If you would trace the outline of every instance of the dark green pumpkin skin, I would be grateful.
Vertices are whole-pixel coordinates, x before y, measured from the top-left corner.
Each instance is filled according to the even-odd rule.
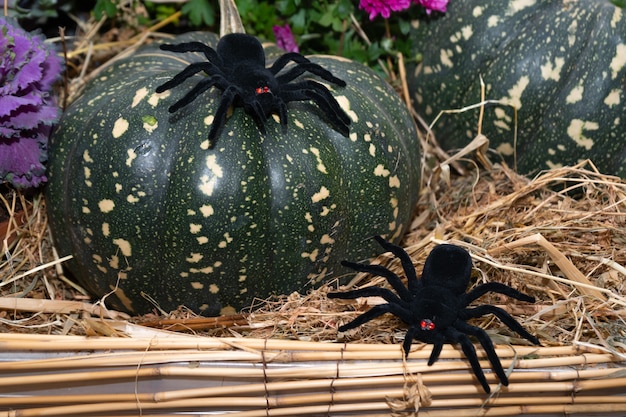
[[[106,304],[135,314],[152,310],[154,304],[167,311],[183,305],[202,314],[215,315],[227,307],[244,308],[255,298],[303,290],[333,276],[349,272],[339,264],[343,259],[362,260],[379,252],[370,236],[380,234],[398,242],[409,222],[418,195],[420,154],[417,135],[410,115],[393,90],[383,80],[362,65],[334,57],[311,57],[349,85],[345,88],[328,86],[352,119],[350,138],[334,131],[315,103],[290,103],[288,131],[284,135],[277,120],[271,119],[266,123],[267,135],[263,136],[250,116],[236,107],[212,149],[206,138],[222,92],[213,88],[172,116],[167,109],[204,77],[200,73],[167,93],[156,94],[154,89],[193,62],[205,60],[202,55],[167,53],[152,45],[102,71],[68,109],[51,141],[47,198],[54,241],[60,254],[75,256],[67,265],[74,277],[98,298],[113,291],[106,299]],[[181,36],[167,43],[198,40],[215,47],[217,36],[197,33]],[[265,50],[276,56],[276,47]]]
[[[500,100],[518,107],[517,144],[514,140],[514,110],[507,106],[487,105],[483,125],[483,132],[490,141],[490,147],[498,150],[513,165],[515,148],[519,172],[526,174],[549,168],[574,164],[590,158],[601,171],[626,178],[626,13],[607,1],[589,0],[563,1],[493,1],[464,0],[451,2],[445,17],[428,22],[419,22],[412,34],[417,51],[423,52],[423,62],[416,69],[409,86],[417,111],[428,120],[433,120],[440,111],[461,108],[480,102],[480,76],[484,79],[486,99]],[[478,109],[444,116],[434,128],[438,140],[444,149],[460,148],[476,135],[478,120]]]

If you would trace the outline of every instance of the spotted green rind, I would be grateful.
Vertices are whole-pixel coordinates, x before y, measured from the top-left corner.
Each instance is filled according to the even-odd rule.
[[[184,305],[203,314],[217,314],[228,306],[237,309],[248,306],[253,299],[305,289],[327,278],[350,272],[340,265],[341,259],[362,260],[378,253],[371,236],[381,234],[397,242],[408,224],[418,193],[420,155],[417,135],[411,117],[393,89],[369,69],[357,63],[334,57],[310,58],[347,82],[347,88],[328,86],[352,120],[349,138],[334,131],[322,112],[312,103],[290,103],[288,132],[283,135],[277,118],[268,120],[266,137],[260,134],[252,118],[237,107],[211,150],[207,137],[221,92],[212,89],[172,116],[167,109],[202,79],[200,73],[174,89],[156,95],[155,89],[194,61],[204,60],[203,55],[169,53],[150,46],[102,71],[67,111],[51,141],[47,197],[54,240],[60,254],[75,256],[67,267],[83,286],[98,297],[115,290],[106,300],[107,305],[137,314],[152,309],[151,299],[165,311]],[[215,35],[194,33],[182,36],[168,43],[199,40],[215,47]],[[274,56],[277,48],[268,48]]]
[[[493,1],[464,0],[450,2],[446,15],[441,19],[417,23],[412,35],[417,51],[422,52],[424,59],[409,82],[417,110],[428,120],[433,120],[441,110],[462,108],[480,102],[480,76],[484,80],[487,99],[501,100],[518,108],[518,134],[516,148],[514,140],[514,113],[511,107],[487,105],[482,131],[490,139],[490,146],[506,156],[509,163],[514,163],[513,150],[516,149],[518,171],[526,173],[575,163],[590,158],[602,172],[626,177],[626,16],[623,10],[606,1],[591,0],[551,1],[529,0]],[[478,120],[478,109],[444,117],[435,127],[438,140],[445,149],[460,148],[476,135]]]

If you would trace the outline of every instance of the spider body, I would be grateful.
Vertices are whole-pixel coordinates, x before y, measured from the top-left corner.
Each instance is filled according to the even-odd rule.
[[[180,85],[187,79],[200,72],[206,73],[207,77],[200,81],[184,96],[170,107],[169,111],[173,113],[192,102],[203,93],[214,86],[223,91],[209,134],[209,140],[213,142],[226,120],[228,110],[231,106],[240,107],[253,118],[262,134],[266,134],[265,123],[271,114],[277,114],[283,129],[286,129],[288,121],[286,104],[293,101],[313,101],[322,109],[336,130],[345,136],[349,133],[350,119],[327,88],[319,82],[309,79],[294,81],[297,77],[308,72],[341,87],[345,87],[346,83],[322,67],[297,53],[287,53],[279,57],[270,68],[266,68],[266,59],[263,47],[255,37],[238,33],[223,36],[218,43],[216,50],[200,42],[190,42],[178,44],[164,44],[159,47],[163,50],[182,53],[187,52],[201,52],[207,58],[207,62],[198,62],[192,63],[170,80],[157,87],[156,91],[160,93]],[[292,61],[294,65],[286,70],[286,65]]]
[[[380,265],[368,265],[344,261],[344,265],[360,272],[372,273],[386,278],[396,292],[384,288],[370,287],[345,292],[329,293],[328,298],[353,298],[376,296],[382,297],[388,303],[375,306],[352,321],[339,327],[339,331],[349,330],[386,313],[391,313],[398,317],[409,326],[403,344],[404,355],[408,357],[413,339],[434,345],[427,365],[432,365],[438,358],[445,343],[458,343],[471,364],[474,373],[484,390],[489,393],[490,389],[478,360],[475,349],[467,335],[473,336],[481,343],[496,374],[503,385],[508,385],[508,379],[502,367],[491,340],[485,331],[465,321],[491,313],[499,318],[504,324],[524,338],[535,344],[539,344],[539,340],[528,332],[511,316],[501,308],[490,305],[468,306],[474,301],[488,292],[499,293],[525,302],[534,302],[534,298],[503,284],[494,282],[483,284],[466,293],[472,269],[472,261],[468,252],[457,246],[446,244],[440,245],[433,249],[426,260],[421,279],[418,279],[410,257],[401,247],[392,244],[377,236],[376,239],[383,248],[391,252],[400,259],[407,278],[407,287],[395,273]]]

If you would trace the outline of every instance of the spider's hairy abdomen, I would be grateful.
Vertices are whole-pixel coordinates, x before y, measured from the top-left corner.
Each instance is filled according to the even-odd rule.
[[[233,33],[223,36],[218,43],[216,50],[226,67],[233,67],[237,65],[248,65],[252,64],[258,66],[265,66],[266,59],[264,50],[262,44],[254,37],[241,33]]]
[[[424,285],[436,285],[448,288],[456,295],[465,293],[470,281],[472,262],[470,255],[466,250],[458,246],[449,244],[442,244],[435,247],[431,252],[425,263],[422,278]]]

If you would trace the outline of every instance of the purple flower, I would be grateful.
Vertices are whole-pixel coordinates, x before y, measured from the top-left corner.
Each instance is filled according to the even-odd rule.
[[[298,53],[299,49],[288,23],[283,26],[273,26],[273,30],[276,40],[277,45],[281,48],[288,52],[294,52]]]
[[[384,18],[389,18],[391,11],[401,11],[406,9],[410,6],[411,0],[360,0],[359,8],[365,10],[369,15],[369,19],[372,20],[378,15],[380,15]]]
[[[445,13],[449,2],[449,0],[412,0],[416,3],[419,4],[425,8],[427,14],[431,14],[432,10]]]
[[[0,181],[7,181],[17,188],[37,187],[46,181],[44,163],[47,159],[47,142],[52,126],[59,119],[60,111],[52,94],[52,85],[60,76],[62,68],[60,59],[44,41],[44,36],[34,36],[20,28],[16,21],[10,18],[0,17]]]

